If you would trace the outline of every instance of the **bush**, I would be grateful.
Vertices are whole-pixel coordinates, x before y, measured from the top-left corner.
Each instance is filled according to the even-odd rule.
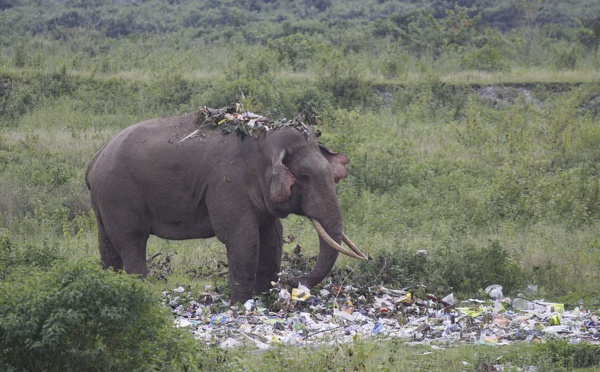
[[[0,368],[4,370],[37,370],[54,371],[79,370],[194,370],[198,348],[191,335],[176,328],[160,303],[160,298],[151,286],[135,277],[101,269],[98,264],[87,262],[75,262],[43,272],[32,269],[23,270],[0,283],[0,291],[4,294],[0,299]]]
[[[553,51],[553,61],[554,67],[560,70],[565,70],[574,69],[576,66],[578,61],[582,56],[583,52],[583,48],[580,44],[576,43],[559,42],[554,46]]]
[[[508,252],[497,240],[490,242],[488,246],[478,249],[472,246],[456,247],[452,243],[443,249],[441,255],[433,259],[437,262],[432,266],[438,269],[440,276],[438,287],[445,285],[449,289],[462,293],[473,293],[492,284],[501,284],[505,293],[510,293],[520,288],[524,283],[524,275],[523,271],[510,256]],[[437,284],[434,277],[432,282]]]
[[[587,343],[571,344],[564,340],[558,340],[541,344],[538,344],[538,349],[545,358],[549,357],[553,364],[558,367],[563,367],[569,370],[576,368],[588,368],[596,366],[600,364],[600,346]]]
[[[40,269],[48,269],[58,262],[63,259],[58,250],[57,245],[50,245],[46,240],[42,241],[41,246],[30,244],[20,247],[14,242],[4,230],[0,230],[0,281],[15,271],[27,268]]]
[[[280,64],[287,64],[295,71],[305,70],[314,56],[318,49],[322,47],[313,40],[304,35],[296,33],[291,35],[268,40],[267,47],[274,52]]]
[[[375,93],[372,89],[368,78],[357,62],[349,59],[344,56],[342,51],[338,49],[331,49],[320,54],[319,58],[318,85],[321,89],[331,94],[334,104],[338,106],[350,109],[356,107],[370,107],[377,99]]]
[[[496,71],[507,70],[509,66],[508,60],[504,57],[505,53],[503,50],[486,45],[481,48],[474,51],[470,52],[465,55],[463,63],[466,68],[468,68],[486,71]]]

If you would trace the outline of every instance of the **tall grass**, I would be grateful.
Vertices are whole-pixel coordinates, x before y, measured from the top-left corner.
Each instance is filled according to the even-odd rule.
[[[260,55],[250,55],[237,75],[216,79],[213,86],[173,73],[155,79],[141,78],[76,76],[66,70],[44,74],[38,72],[6,73],[2,80],[11,84],[10,94],[5,96],[0,154],[2,169],[0,203],[2,227],[18,247],[56,245],[69,256],[96,256],[95,226],[83,177],[87,162],[101,145],[125,126],[147,118],[193,111],[200,105],[220,106],[242,99],[249,109],[272,115],[288,116],[310,103],[321,109],[323,141],[351,157],[350,174],[338,187],[347,231],[374,260],[360,265],[342,258],[338,266],[343,271],[347,264],[357,269],[348,278],[362,284],[381,282],[396,285],[423,283],[438,291],[471,294],[497,280],[506,287],[507,293],[516,293],[528,284],[537,284],[547,295],[559,298],[569,293],[591,302],[598,294],[595,284],[598,279],[597,232],[600,200],[597,163],[600,155],[596,145],[600,139],[595,93],[598,85],[535,85],[492,88],[491,93],[472,86],[443,84],[437,76],[422,77],[418,82],[382,91],[365,77],[350,77],[337,73],[338,65],[325,66],[319,81],[299,81],[276,76]],[[149,246],[150,253],[174,254],[174,282],[193,280],[193,273],[213,258],[220,260],[225,252],[217,241],[173,243],[153,240]],[[307,254],[316,254],[316,240],[309,226],[301,219],[289,219],[284,226],[299,238]],[[428,251],[424,261],[416,256],[416,251]]]

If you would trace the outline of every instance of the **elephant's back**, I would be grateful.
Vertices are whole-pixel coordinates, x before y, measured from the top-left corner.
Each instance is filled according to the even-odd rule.
[[[197,169],[201,165],[205,167],[216,162],[212,159],[221,159],[227,157],[231,149],[231,145],[224,142],[236,141],[238,136],[223,135],[220,130],[200,125],[197,121],[198,116],[194,114],[184,114],[177,116],[151,119],[127,127],[110,140],[107,144],[96,153],[89,166],[86,175],[86,181],[89,188],[94,182],[94,178],[99,179],[109,176],[119,179],[123,179],[136,176],[143,178],[153,177],[158,174],[164,175],[169,174],[181,174],[193,168],[204,173],[208,169]]]
[[[180,139],[197,129],[195,122],[195,115],[191,114],[184,114],[184,115],[162,118],[156,118],[137,123],[124,129],[116,135],[105,145],[98,152],[93,161],[96,162],[101,161],[105,163],[115,162],[122,163],[132,159],[141,160],[156,153],[163,154],[170,151],[174,146],[170,145],[179,143]]]
[[[86,172],[86,182],[89,188],[95,177],[104,177],[109,174],[115,174],[121,169],[133,169],[140,163],[150,161],[161,153],[165,156],[165,151],[168,151],[168,144],[173,142],[173,138],[177,133],[186,131],[194,126],[193,114],[186,114],[178,116],[152,119],[134,124],[122,130],[97,151],[90,163]]]

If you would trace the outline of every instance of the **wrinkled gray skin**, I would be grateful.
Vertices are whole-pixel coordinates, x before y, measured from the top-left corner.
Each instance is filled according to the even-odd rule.
[[[234,133],[223,135],[219,129],[201,128],[196,124],[197,116],[192,113],[179,116],[149,120],[126,128],[101,149],[93,158],[86,173],[86,179],[97,220],[99,248],[103,266],[145,276],[148,272],[146,261],[146,245],[150,234],[163,238],[175,240],[216,237],[226,245],[232,303],[244,301],[256,293],[269,289],[272,281],[277,281],[282,255],[282,226],[280,219],[291,213],[310,217],[320,222],[332,238],[339,244],[343,228],[340,209],[335,190],[335,183],[347,175],[347,158],[320,145],[312,128],[307,128],[310,137],[292,126],[272,131],[264,138],[242,137]],[[339,254],[320,238],[320,252],[313,270],[304,276],[290,279],[289,284],[296,285],[300,283],[310,287],[321,281],[330,271]],[[188,136],[200,128],[196,136]]]

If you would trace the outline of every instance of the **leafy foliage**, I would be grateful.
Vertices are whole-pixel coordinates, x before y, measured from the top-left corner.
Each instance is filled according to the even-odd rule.
[[[61,255],[56,245],[50,245],[47,241],[43,241],[40,247],[30,244],[20,248],[15,242],[11,240],[5,230],[0,230],[0,279],[4,279],[15,271],[30,269],[48,269],[61,262],[65,259]]]
[[[600,347],[596,345],[584,343],[580,344],[570,344],[564,341],[561,340],[553,342],[538,345],[538,349],[543,353],[549,356],[554,365],[568,369],[581,368],[588,368],[596,366],[600,364]]]
[[[165,309],[161,307],[157,295],[151,287],[137,278],[102,270],[96,263],[75,262],[47,271],[32,270],[13,275],[0,283],[1,291],[5,294],[0,301],[0,364],[5,369],[58,371],[63,370],[105,370],[116,369],[138,370],[159,369],[180,370],[184,368],[195,369],[194,365],[198,346],[190,336],[174,328]]]

